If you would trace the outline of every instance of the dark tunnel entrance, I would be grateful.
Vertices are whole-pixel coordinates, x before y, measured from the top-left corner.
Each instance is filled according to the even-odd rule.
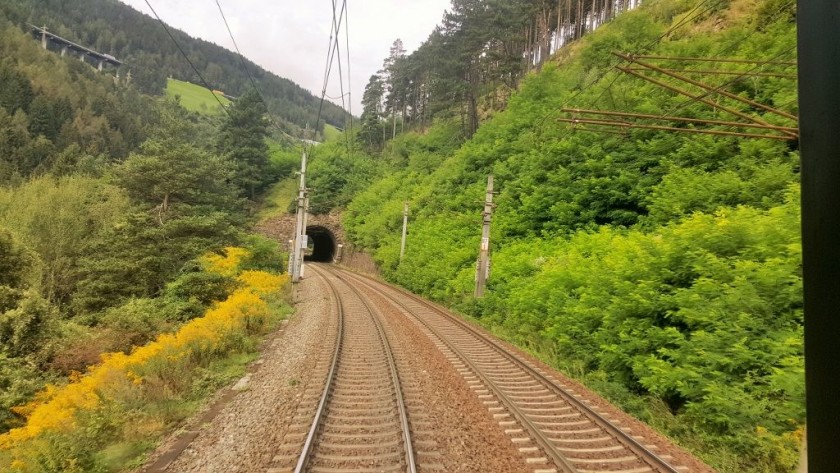
[[[332,263],[334,259],[337,247],[337,243],[334,234],[328,229],[321,226],[307,226],[306,231],[308,238],[308,246],[304,256],[304,261]]]

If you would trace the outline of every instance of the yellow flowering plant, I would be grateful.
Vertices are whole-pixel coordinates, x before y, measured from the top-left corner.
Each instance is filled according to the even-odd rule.
[[[150,390],[163,386],[167,392],[188,389],[189,372],[200,366],[206,366],[213,360],[243,349],[250,336],[264,332],[271,317],[269,302],[288,281],[288,277],[252,270],[240,272],[239,265],[248,253],[244,248],[225,248],[225,255],[208,254],[201,259],[207,270],[236,277],[242,284],[224,300],[211,307],[202,317],[191,320],[174,333],[161,334],[155,340],[128,353],[110,353],[101,355],[101,363],[89,368],[86,373],[74,375],[65,386],[49,386],[28,404],[16,408],[16,412],[26,417],[26,424],[0,436],[0,470],[21,472],[40,471],[32,457],[34,451],[44,451],[37,445],[41,437],[57,434],[71,436],[81,428],[79,417],[90,418],[87,414],[129,401],[136,402],[150,396]]]

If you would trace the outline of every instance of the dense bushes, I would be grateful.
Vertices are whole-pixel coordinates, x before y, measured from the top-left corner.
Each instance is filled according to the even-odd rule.
[[[103,238],[117,223],[129,209],[129,201],[121,189],[91,177],[71,176],[59,178],[44,176],[12,188],[0,188],[0,225],[11,230],[21,242],[36,255],[32,270],[36,280],[28,281],[37,286],[48,300],[60,304],[68,303],[76,290],[81,278],[80,258],[84,255],[86,247]]]
[[[603,371],[607,378],[636,393],[648,393],[662,400],[683,426],[697,430],[712,447],[739,450],[767,469],[797,461],[796,454],[775,452],[778,446],[795,451],[797,438],[793,435],[804,416],[802,315],[798,193],[792,192],[784,205],[767,211],[743,207],[694,216],[647,233],[603,228],[596,233],[579,233],[568,239],[552,239],[540,247],[524,242],[496,251],[494,279],[483,309],[476,313],[520,344],[551,355],[555,363],[569,370]],[[758,429],[762,436],[745,435]]]

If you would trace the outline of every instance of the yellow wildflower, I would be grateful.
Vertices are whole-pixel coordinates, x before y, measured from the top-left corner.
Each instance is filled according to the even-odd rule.
[[[92,410],[109,401],[125,389],[140,389],[146,374],[169,373],[170,377],[176,376],[183,368],[185,360],[196,360],[215,353],[222,353],[229,349],[255,326],[261,326],[269,316],[268,304],[260,297],[277,291],[288,282],[288,277],[273,275],[258,271],[245,271],[238,277],[244,286],[231,293],[228,298],[212,307],[204,315],[185,324],[175,334],[161,334],[153,341],[126,354],[121,352],[102,354],[100,364],[89,368],[85,374],[73,373],[68,384],[62,387],[48,386],[28,404],[14,409],[27,418],[27,423],[0,436],[0,449],[9,450],[39,436],[43,431],[72,431],[75,426],[77,412]],[[226,256],[211,255],[203,257],[208,267],[217,272],[236,272],[241,259],[247,255],[247,251],[240,248],[226,248]],[[20,469],[26,466],[19,459],[12,466]]]

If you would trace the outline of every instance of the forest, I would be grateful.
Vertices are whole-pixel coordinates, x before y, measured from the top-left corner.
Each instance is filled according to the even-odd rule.
[[[805,424],[798,145],[795,139],[773,138],[766,127],[749,137],[726,134],[745,130],[738,123],[767,123],[771,127],[797,127],[795,2],[782,0],[742,0],[722,1],[652,0],[624,12],[582,37],[564,9],[548,6],[543,20],[528,8],[540,3],[455,0],[443,23],[418,50],[406,56],[398,40],[367,88],[362,128],[352,145],[336,143],[317,149],[311,168],[314,210],[345,207],[344,222],[352,242],[372,253],[386,279],[455,308],[578,379],[685,446],[720,471],[790,472],[797,463]],[[732,93],[735,98],[700,90],[690,99],[641,76],[615,52],[661,58],[658,67]],[[473,298],[486,180],[492,173],[497,187],[491,234],[491,268],[486,297]],[[568,123],[576,116],[567,109],[683,117],[697,122],[668,121],[669,131],[644,126],[661,122],[625,119],[621,127]],[[406,256],[399,260],[403,202],[410,206]],[[654,78],[669,87],[690,87],[659,72]],[[447,47],[454,66],[474,69],[449,69],[436,48]],[[690,58],[733,59],[737,62],[698,63]],[[427,74],[422,81],[406,70]]]
[[[44,26],[57,35],[91,48],[101,53],[113,55],[125,63],[138,90],[146,94],[160,95],[165,87],[167,76],[201,85],[201,80],[156,19],[143,14],[116,0],[0,0],[0,12],[24,31],[26,23]],[[325,103],[318,123],[319,98],[288,79],[279,77],[237,54],[212,43],[192,37],[181,31],[170,28],[175,39],[211,87],[237,97],[252,88],[251,77],[267,103],[269,110],[283,131],[300,138],[307,124],[322,133],[324,122],[343,129],[349,116],[343,109],[329,102]],[[219,28],[225,27],[219,19]]]
[[[532,71],[540,70],[552,54],[620,14],[636,6],[639,2],[632,0],[602,1],[598,0],[454,0],[442,22],[416,51],[407,55],[400,38],[394,42],[380,72],[370,78],[364,94],[361,139],[368,147],[379,148],[389,136],[394,137],[398,126],[401,131],[415,123],[422,127],[432,123],[436,118],[453,118],[459,122],[463,134],[468,137],[475,133],[481,119],[503,108],[523,77]],[[391,128],[379,122],[385,116],[390,117]]]
[[[290,173],[297,152],[278,145],[266,119],[266,108],[255,90],[245,90],[224,114],[203,115],[185,110],[176,99],[150,95],[80,61],[49,52],[0,10],[0,471],[115,471],[141,461],[157,440],[197,409],[205,398],[241,374],[256,352],[257,342],[288,312],[282,263],[286,258],[276,242],[249,233],[260,198],[269,186]]]

